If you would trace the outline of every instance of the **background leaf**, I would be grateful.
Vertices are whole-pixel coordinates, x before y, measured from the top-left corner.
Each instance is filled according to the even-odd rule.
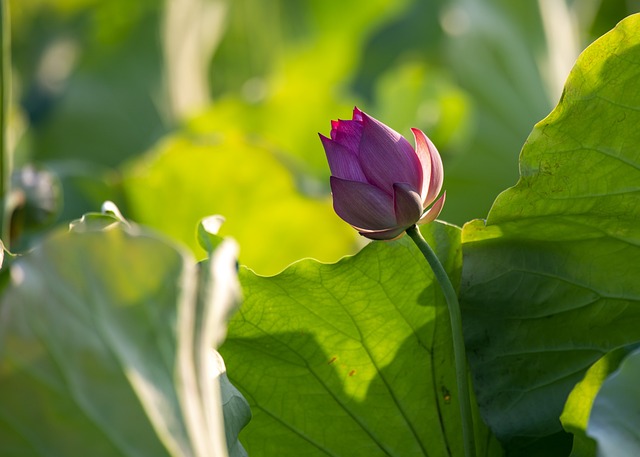
[[[625,347],[606,354],[589,368],[584,378],[574,388],[569,395],[560,419],[565,430],[573,434],[573,445],[570,457],[591,457],[596,455],[595,441],[586,435],[587,425],[595,397],[606,378],[619,367],[620,361],[629,353]]]
[[[219,376],[219,381],[221,389],[221,398],[225,429],[226,440],[230,457],[247,457],[248,455],[238,438],[241,431],[248,424],[251,419],[251,413],[249,405],[247,401],[235,386],[230,382],[226,373],[225,368]]]
[[[212,342],[220,336],[219,318],[234,304],[235,245],[224,242],[212,256],[212,274],[203,276],[199,285],[195,260],[156,237],[119,230],[95,231],[87,227],[88,231],[58,232],[33,251],[11,264],[12,283],[0,303],[0,443],[2,456],[29,456],[44,455],[85,456],[89,449],[94,456],[193,456],[226,455],[219,385],[215,379],[223,370],[212,356]],[[248,411],[237,404],[229,413],[246,420]],[[242,456],[241,447],[231,441],[232,448],[239,448],[231,455]]]
[[[110,165],[117,165],[126,158],[147,148],[167,130],[166,113],[161,112],[164,101],[162,90],[163,58],[159,36],[163,2],[155,0],[142,0],[134,4],[121,0],[104,3],[92,0],[62,4],[44,1],[37,8],[32,0],[13,4],[18,23],[14,36],[16,49],[21,53],[15,57],[15,65],[23,71],[21,104],[31,125],[31,151],[38,160],[57,160],[66,159]],[[25,24],[20,22],[21,13],[24,19],[30,19]]]
[[[640,351],[637,350],[623,360],[618,370],[605,380],[593,404],[587,431],[588,435],[597,440],[598,457],[630,457],[638,455],[640,451],[640,435],[636,426],[640,421],[640,396],[638,390],[638,379],[640,379]]]
[[[397,241],[371,243],[356,255],[328,265],[309,260],[298,262],[275,277],[260,277],[246,269],[241,270],[241,281],[247,297],[242,309],[231,321],[227,340],[221,349],[229,368],[231,379],[247,398],[254,414],[251,425],[241,434],[250,456],[336,455],[349,456],[407,455],[458,456],[463,454],[448,315],[444,300],[427,264],[408,236]],[[458,228],[436,223],[422,230],[457,284],[461,263]],[[484,428],[478,425],[479,456],[501,455],[500,449]]]
[[[545,439],[562,438],[559,417],[568,394],[589,366],[608,351],[640,340],[639,320],[640,316],[637,255],[640,244],[638,183],[640,163],[636,145],[640,142],[640,94],[635,87],[640,74],[640,39],[635,30],[640,24],[640,16],[631,16],[583,52],[569,78],[559,106],[534,128],[521,154],[519,184],[499,196],[485,223],[477,220],[466,225],[463,231],[464,269],[461,289],[466,336],[481,412],[495,433],[514,449],[538,442],[544,455],[563,455],[562,447],[555,444],[553,454],[545,448]],[[524,454],[533,455],[532,447]]]

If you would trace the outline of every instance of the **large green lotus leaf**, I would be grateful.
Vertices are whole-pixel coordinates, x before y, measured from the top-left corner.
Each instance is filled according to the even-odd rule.
[[[371,243],[356,255],[332,264],[322,264],[312,260],[299,261],[275,277],[261,277],[246,269],[241,270],[240,277],[246,297],[243,307],[230,323],[228,337],[221,350],[229,369],[231,379],[249,401],[254,417],[241,438],[251,456],[420,456],[459,456],[463,454],[448,313],[443,297],[426,262],[407,236],[397,241]],[[457,285],[461,264],[460,230],[455,227],[436,223],[422,230]],[[479,456],[501,455],[501,449],[478,424]]]
[[[632,457],[640,455],[640,432],[638,428],[640,421],[640,392],[638,388],[638,381],[640,377],[640,350],[636,350],[624,360],[617,371],[605,380],[593,404],[587,430],[588,434],[597,441],[597,451],[599,457]]]
[[[51,456],[226,456],[222,404],[231,425],[226,433],[232,457],[247,455],[237,441],[237,433],[250,414],[224,375],[224,365],[211,346],[225,335],[223,319],[239,298],[235,268],[235,243],[224,242],[212,253],[211,260],[199,268],[192,258],[155,236],[115,228],[97,232],[85,218],[70,232],[57,232],[32,252],[14,261],[11,266],[11,283],[0,304],[0,454],[10,457]]]
[[[637,146],[640,142],[640,91],[636,90],[640,74],[640,16],[631,16],[588,48],[578,60],[566,84],[564,94],[557,108],[534,128],[521,153],[519,183],[499,196],[486,221],[473,221],[463,228],[464,269],[461,290],[466,338],[480,407],[486,421],[500,438],[515,445],[535,441],[561,432],[559,417],[568,394],[592,363],[610,350],[640,340],[640,283],[636,280],[640,274],[640,227],[637,222],[640,215],[640,156]]]
[[[304,257],[311,257],[324,261],[333,261],[353,251],[356,245],[354,231],[333,213],[329,198],[317,199],[303,196],[297,190],[291,173],[270,150],[263,146],[252,143],[243,136],[228,134],[223,136],[175,136],[159,146],[154,154],[135,163],[125,171],[124,192],[128,201],[129,216],[137,221],[160,230],[189,246],[196,252],[201,252],[194,228],[202,218],[211,214],[223,214],[226,220],[220,231],[222,235],[230,234],[243,246],[242,263],[264,274],[276,273],[292,262]]]

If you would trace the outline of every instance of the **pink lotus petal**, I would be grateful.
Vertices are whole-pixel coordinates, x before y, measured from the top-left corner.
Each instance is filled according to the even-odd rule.
[[[368,182],[361,168],[356,155],[340,144],[320,134],[320,138],[324,148],[332,175],[342,179],[353,181]]]
[[[433,221],[437,218],[441,211],[444,205],[446,196],[446,190],[439,199],[425,212],[417,223],[422,224],[428,223]]]
[[[414,137],[416,146],[415,150],[422,167],[422,185],[420,189],[420,194],[423,202],[424,202],[428,193],[431,171],[431,159],[426,135],[420,130],[416,128],[410,128]]]
[[[394,193],[394,209],[397,225],[407,227],[416,223],[421,216],[423,210],[422,205],[422,199],[416,190],[406,183],[396,183],[393,185]]]
[[[390,240],[398,238],[402,235],[406,229],[406,227],[395,227],[390,229],[385,230],[373,231],[359,231],[360,235],[373,240]]]
[[[416,144],[415,150],[400,134],[354,107],[352,119],[331,121],[330,138],[320,135],[332,174],[331,180],[334,208],[337,214],[367,238],[385,240],[401,237],[406,228],[416,223],[425,223],[434,220],[441,212],[445,199],[445,193],[436,201],[443,184],[442,161],[436,148],[426,135],[418,129],[412,129]]]
[[[440,192],[443,184],[444,172],[443,166],[440,154],[435,146],[427,136],[423,132],[418,129],[412,128],[412,132],[415,138],[416,144],[416,152],[422,165],[423,171],[423,182],[421,194],[423,198],[423,206],[426,207],[430,205]]]
[[[367,230],[385,230],[396,225],[395,216],[393,212],[393,198],[383,191],[368,183],[346,180],[331,176],[330,183],[333,195],[333,205],[336,212],[341,218],[356,228]]]
[[[393,184],[403,182],[407,183],[415,189],[420,189],[422,184],[421,173],[421,165],[413,148],[400,134],[366,114],[362,112],[363,122],[363,128],[359,151],[359,160],[368,181],[391,194]]]

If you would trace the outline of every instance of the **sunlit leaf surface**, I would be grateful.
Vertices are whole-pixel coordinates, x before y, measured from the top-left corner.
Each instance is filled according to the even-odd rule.
[[[240,278],[247,297],[243,306],[230,324],[228,338],[221,351],[227,363],[232,382],[241,390],[249,402],[254,415],[251,425],[240,437],[251,456],[345,455],[354,456],[459,456],[463,454],[448,314],[444,300],[427,264],[407,236],[398,241],[372,243],[356,255],[328,265],[309,260],[296,263],[277,276],[264,278],[244,269]],[[460,263],[459,228],[434,223],[425,233],[456,283],[459,277]],[[487,431],[478,425],[480,456],[501,455],[495,443],[489,448]]]

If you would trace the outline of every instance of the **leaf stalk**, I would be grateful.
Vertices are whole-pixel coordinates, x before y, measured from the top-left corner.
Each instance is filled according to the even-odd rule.
[[[429,264],[439,284],[447,302],[450,317],[455,365],[457,390],[461,417],[464,447],[465,457],[475,457],[476,453],[470,393],[470,387],[462,326],[461,312],[456,292],[443,266],[434,252],[422,235],[415,224],[406,230],[406,232],[419,249]]]

